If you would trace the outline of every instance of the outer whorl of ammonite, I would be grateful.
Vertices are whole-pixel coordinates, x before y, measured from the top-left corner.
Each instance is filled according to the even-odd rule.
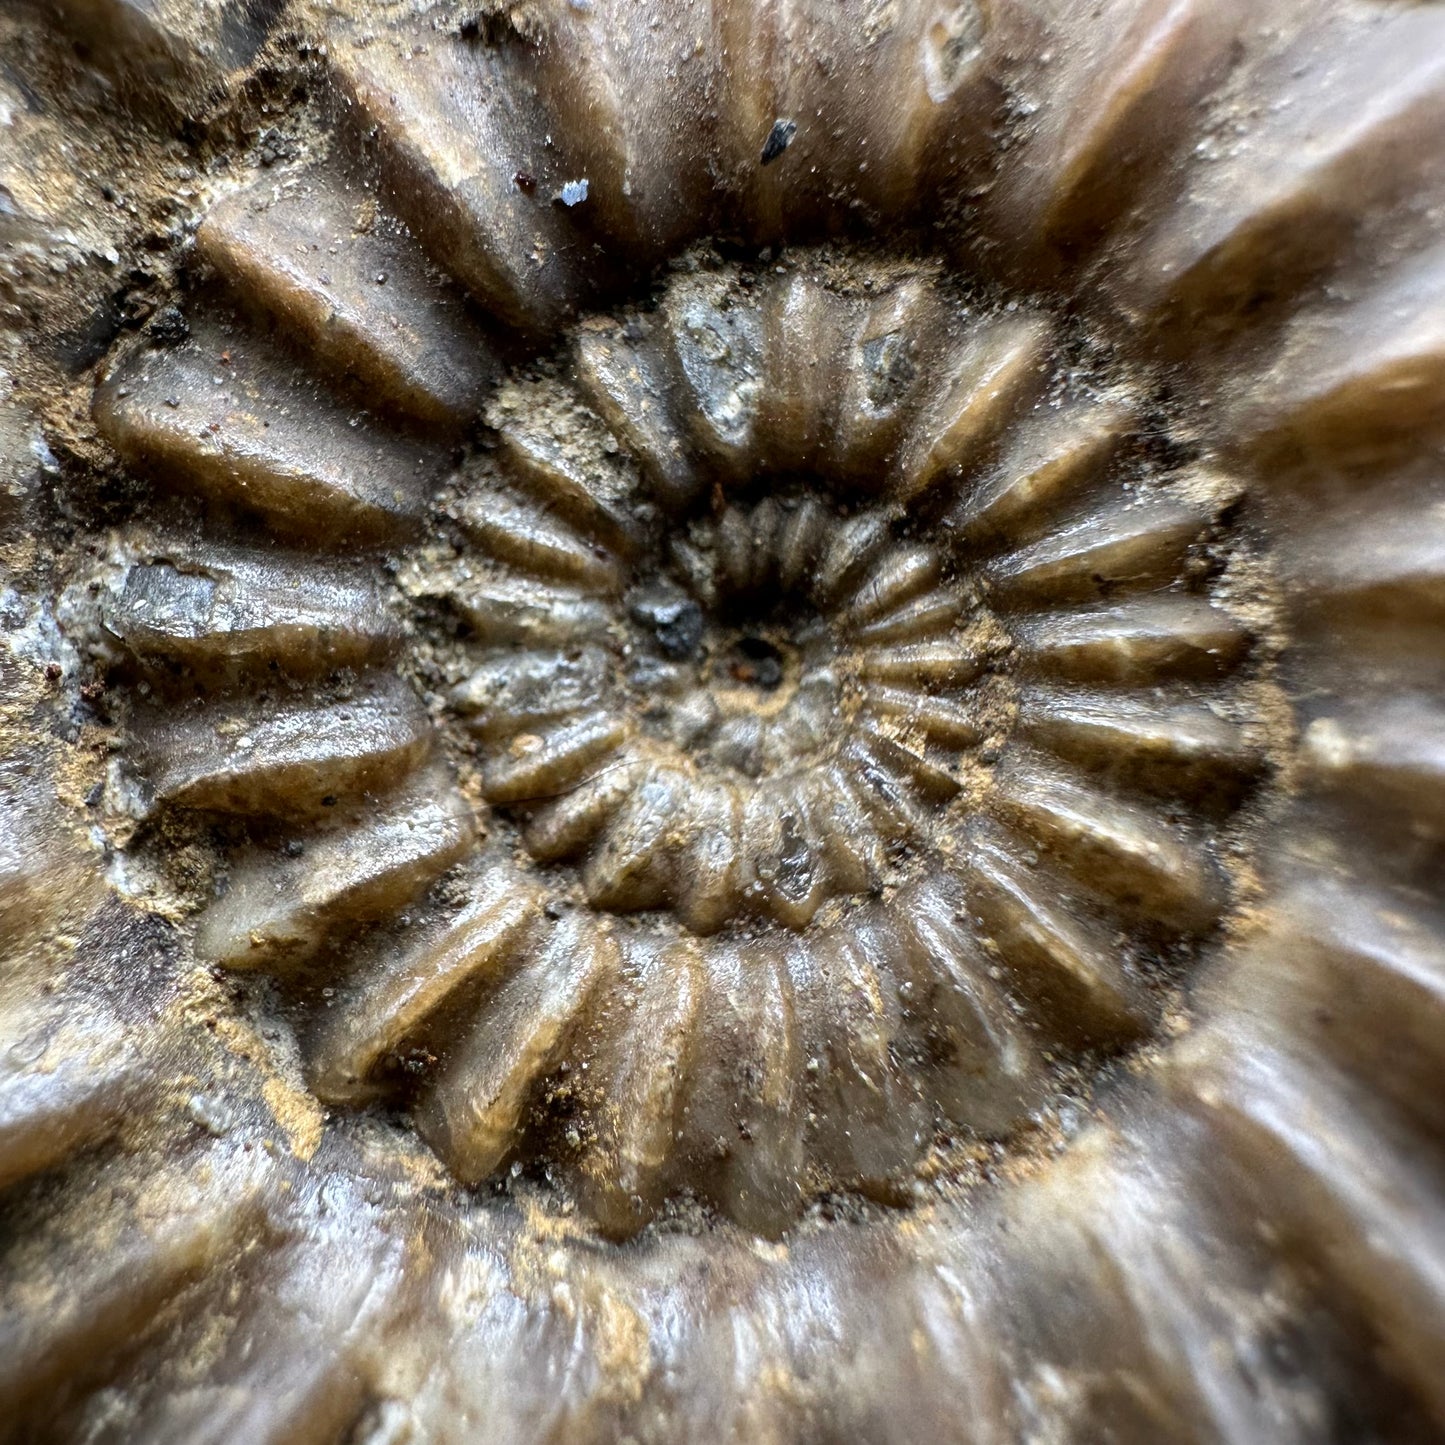
[[[0,1002],[0,1418],[23,1439],[359,1442],[505,1439],[1424,1441],[1445,1421],[1441,1088],[1445,1021],[1441,440],[1445,416],[1445,11],[1438,5],[1326,0],[565,0],[464,6],[420,0],[75,0],[0,14]]]

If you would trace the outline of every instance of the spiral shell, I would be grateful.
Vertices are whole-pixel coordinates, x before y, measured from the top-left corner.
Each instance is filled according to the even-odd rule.
[[[1442,513],[1445,23],[1438,7],[1180,0],[805,3],[252,6],[88,1],[65,19],[7,18],[24,105],[0,98],[25,166],[0,165],[10,394],[0,393],[8,815],[0,824],[0,905],[9,935],[0,1045],[0,1180],[18,1239],[3,1261],[1,1389],[25,1438],[379,1440],[468,1438],[1423,1439],[1444,1420],[1439,1165]],[[90,139],[117,217],[88,211],[70,134]],[[101,304],[96,269],[135,264],[123,301]]]

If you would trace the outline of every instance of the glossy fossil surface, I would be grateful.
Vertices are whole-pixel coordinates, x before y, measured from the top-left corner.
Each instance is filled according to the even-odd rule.
[[[30,173],[7,171],[4,437],[7,813],[0,839],[8,944],[0,1173],[8,1184],[4,1388],[23,1438],[850,1438],[1427,1439],[1439,1411],[1440,690],[1441,24],[1436,7],[1178,4],[1111,5],[758,6],[264,9],[79,6],[67,21],[7,20],[23,85],[5,116]],[[89,316],[104,268],[135,262],[108,331]],[[61,147],[94,136],[92,168]]]

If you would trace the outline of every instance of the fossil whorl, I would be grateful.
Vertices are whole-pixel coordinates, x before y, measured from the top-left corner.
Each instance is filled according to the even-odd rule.
[[[417,1094],[422,1132],[468,1183],[528,1157],[574,1173],[610,1230],[638,1228],[667,1193],[687,1189],[770,1233],[828,1187],[892,1187],[944,1128],[996,1140],[1030,1118],[1083,1051],[1116,1053],[1148,1036],[1170,1006],[1189,943],[1217,926],[1231,887],[1213,843],[1263,759],[1266,728],[1236,680],[1251,630],[1208,595],[1233,560],[1219,516],[1238,501],[1228,479],[1141,445],[1142,387],[1052,361],[1057,329],[1039,312],[950,294],[935,269],[802,253],[761,270],[703,263],[666,284],[649,312],[585,318],[550,374],[507,381],[487,407],[487,449],[468,456],[442,501],[449,532],[396,555],[399,592],[426,609],[404,627],[383,599],[381,574],[309,551],[119,535],[99,590],[98,630],[148,672],[128,725],[136,755],[130,810],[146,822],[175,809],[221,812],[256,824],[195,929],[200,954],[239,969],[313,970],[327,985],[302,1043],[318,1096],[334,1103]],[[320,420],[309,397],[307,454],[266,409],[254,334],[194,320],[184,343],[143,346],[110,374],[97,402],[101,430],[136,464],[164,455],[179,480],[236,478],[243,427],[266,432],[267,455],[245,480],[253,506],[295,485],[267,530],[306,529],[329,499],[303,467]],[[326,214],[316,173],[226,198],[201,225],[200,242],[283,316],[295,211]],[[413,486],[419,463],[380,418],[342,434],[378,497]],[[400,291],[400,257],[360,283]],[[392,675],[398,653],[427,709]],[[439,874],[446,907],[420,900]],[[362,921],[381,932],[351,947]]]
[[[1441,1410],[1439,1127],[1442,495],[1445,26],[1437,7],[1161,4],[573,4],[466,11],[381,5],[240,15],[121,9],[147,40],[124,86],[204,73],[214,129],[194,145],[175,281],[46,414],[39,495],[9,509],[14,736],[35,735],[56,685],[66,719],[28,765],[0,856],[12,945],[0,1180],[19,1180],[8,1393],[30,1402],[67,1383],[65,1430],[105,1438],[448,1438],[480,1409],[492,1431],[854,1437],[1394,1438],[1382,1402],[1408,1384],[1407,1438]],[[114,1232],[102,1253],[87,1246],[89,1208]]]

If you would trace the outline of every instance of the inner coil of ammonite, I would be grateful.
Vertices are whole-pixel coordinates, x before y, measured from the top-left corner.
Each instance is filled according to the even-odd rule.
[[[1147,376],[1118,375],[1044,305],[977,290],[932,261],[807,248],[732,261],[703,246],[668,271],[641,304],[583,315],[560,349],[502,373],[479,404],[479,429],[441,464],[420,432],[366,420],[331,453],[302,458],[320,401],[249,333],[192,315],[183,337],[153,337],[110,372],[96,414],[123,456],[171,459],[205,490],[208,467],[294,530],[318,496],[361,551],[262,545],[247,521],[118,534],[86,593],[95,645],[125,679],[127,745],[109,790],[132,882],[194,915],[197,952],[229,968],[273,975],[290,1004],[312,1088],[333,1106],[405,1106],[442,1161],[468,1185],[527,1171],[576,1198],[611,1233],[635,1231],[665,1205],[694,1200],[772,1234],[824,1193],[853,1190],[896,1202],[949,1165],[1044,1147],[1050,1118],[1178,1020],[1189,960],[1229,915],[1247,854],[1237,812],[1263,765],[1268,740],[1230,521],[1238,490],[1175,437]],[[207,221],[201,244],[243,277],[258,207],[244,196]],[[421,517],[420,535],[377,550],[396,511]],[[465,366],[470,336],[461,312],[439,334]],[[410,410],[440,409],[434,384]]]

